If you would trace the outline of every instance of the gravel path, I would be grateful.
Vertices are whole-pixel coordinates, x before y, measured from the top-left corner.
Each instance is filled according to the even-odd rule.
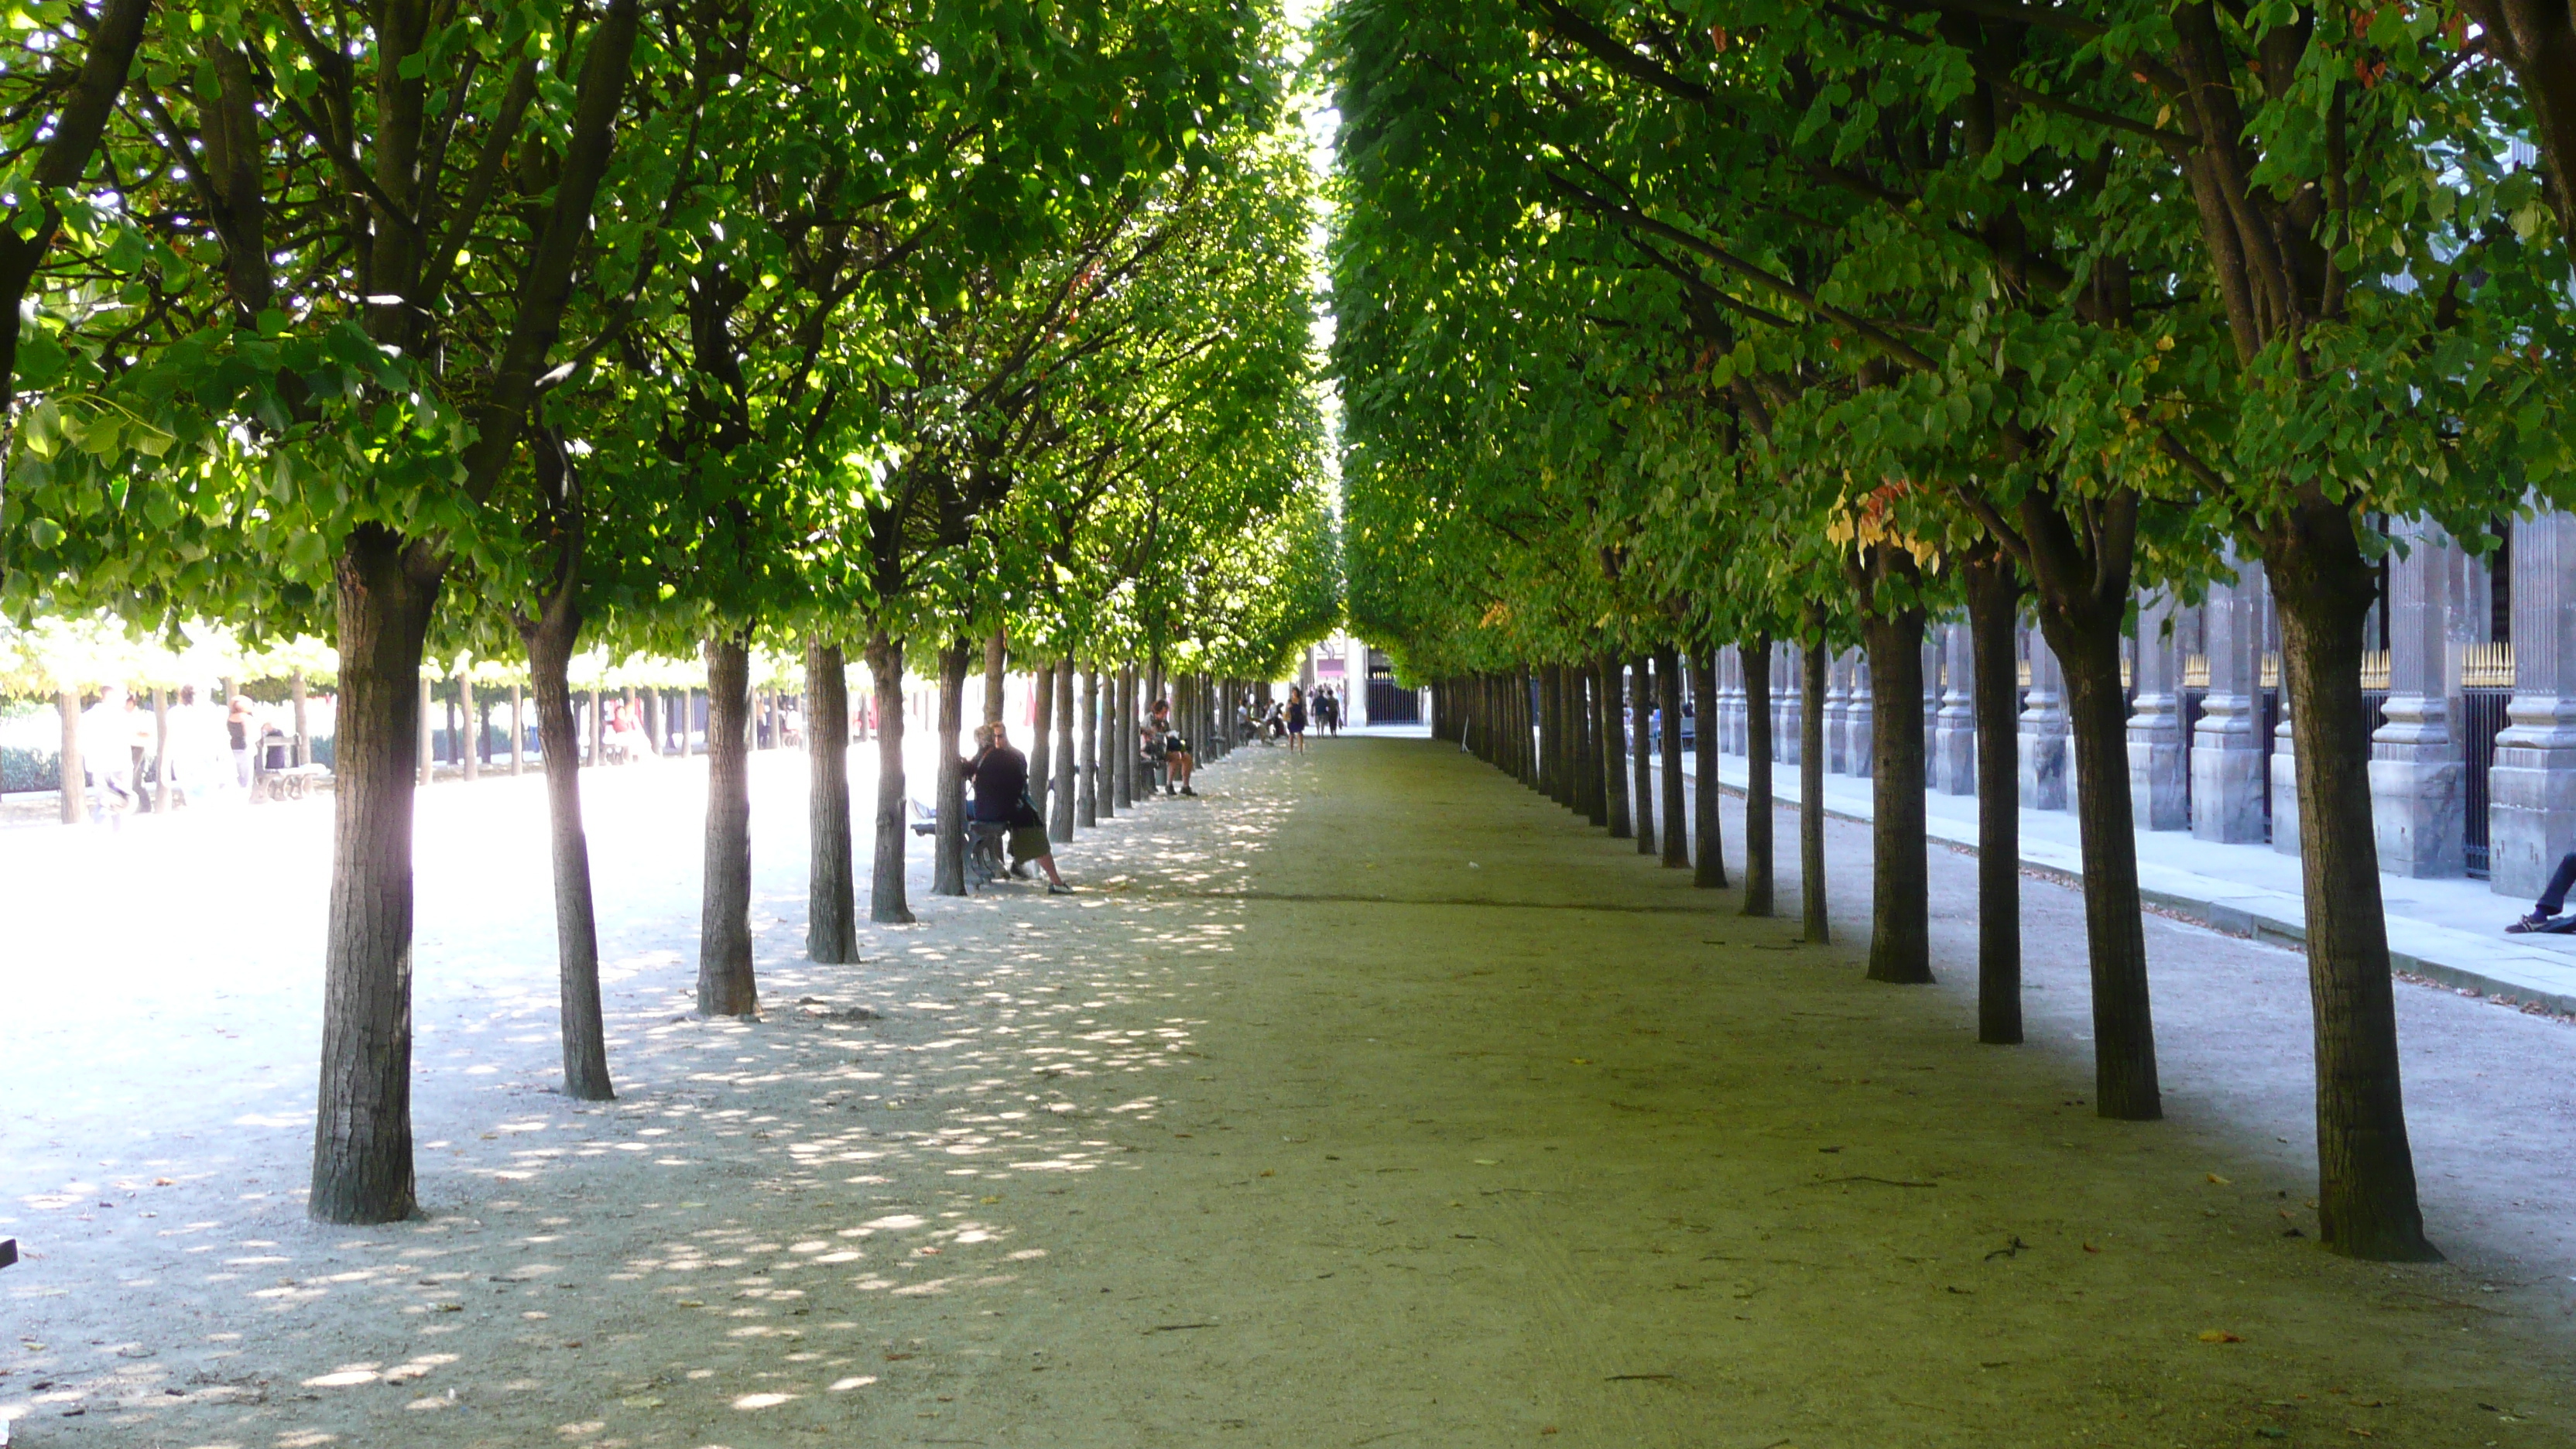
[[[2395,1269],[2334,1260],[2313,1248],[2301,963],[2280,950],[2151,920],[2169,1122],[2108,1124],[2091,1115],[2077,900],[2030,885],[2030,1047],[1973,1045],[1971,860],[1934,853],[1936,988],[1866,984],[1853,946],[1813,949],[1436,743],[1348,737],[1299,758],[1256,750],[1202,775],[1204,800],[1155,802],[1066,850],[1073,899],[1015,888],[960,902],[916,897],[921,926],[867,932],[859,967],[797,962],[802,931],[801,760],[763,756],[756,772],[756,908],[765,1020],[693,1020],[696,774],[653,766],[592,777],[618,1103],[590,1108],[553,1095],[552,959],[533,780],[424,797],[419,1096],[424,1219],[370,1232],[312,1226],[297,1202],[309,1123],[323,814],[279,807],[124,840],[10,836],[11,1016],[0,1072],[0,1225],[34,1252],[1,1279],[0,1406],[23,1445],[906,1445],[1911,1445],[2566,1444],[2576,1331],[2576,1083],[2569,1026],[2417,986],[2400,993],[2430,1227],[2452,1262]],[[1835,829],[1837,927],[1855,944],[1864,928],[1866,837]]]

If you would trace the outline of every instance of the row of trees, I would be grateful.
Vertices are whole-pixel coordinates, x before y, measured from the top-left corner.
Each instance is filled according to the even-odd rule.
[[[1137,661],[1173,675],[1259,674],[1331,620],[1334,598],[1303,285],[1311,181],[1283,127],[1276,13],[1239,1],[647,7],[634,0],[372,0],[367,6],[56,0],[31,7],[0,76],[11,225],[0,245],[11,427],[0,527],[12,617],[108,612],[143,631],[217,620],[252,638],[314,633],[337,647],[336,836],[311,1213],[328,1221],[384,1221],[410,1213],[411,815],[422,663],[430,654],[526,657],[549,779],[569,1089],[608,1094],[568,674],[584,648],[702,657],[711,703],[707,905],[717,1011],[750,1011],[747,801],[741,755],[754,650],[801,655],[820,717],[855,654],[891,703],[907,664],[950,685],[997,630],[1025,660]],[[902,774],[890,740],[878,813],[877,916],[899,916]],[[845,775],[842,800],[815,828],[848,837]]]
[[[2323,1242],[2371,1258],[2427,1258],[2402,1105],[2359,676],[2364,622],[2393,520],[2426,519],[2477,549],[2514,510],[2576,494],[2569,395],[2576,49],[2565,6],[2515,0],[2416,0],[2370,5],[2222,0],[1475,0],[1443,7],[1342,0],[1326,38],[1345,122],[1333,280],[1346,419],[1351,612],[1418,676],[1450,679],[1459,698],[1516,699],[1525,672],[1742,643],[1761,661],[1774,637],[1866,651],[1875,703],[1878,884],[1869,974],[1892,982],[1930,979],[1922,894],[1920,650],[1926,619],[1964,609],[1975,629],[1981,738],[2009,750],[2013,619],[2033,615],[2065,673],[2076,749],[2100,1112],[2133,1120],[2160,1114],[2132,828],[2120,653],[2142,587],[2192,592],[2259,559],[2279,613],[2298,786],[2316,1044]],[[1987,755],[1986,970],[2015,961],[2009,756]]]

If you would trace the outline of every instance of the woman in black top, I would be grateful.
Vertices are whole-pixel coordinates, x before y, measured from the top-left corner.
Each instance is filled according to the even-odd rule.
[[[1071,894],[1056,866],[1044,823],[1026,797],[1030,771],[1026,757],[1008,742],[1006,726],[997,722],[978,729],[979,752],[966,769],[973,791],[972,819],[980,823],[1005,825],[1015,875],[1020,864],[1034,861],[1049,878],[1049,894]]]

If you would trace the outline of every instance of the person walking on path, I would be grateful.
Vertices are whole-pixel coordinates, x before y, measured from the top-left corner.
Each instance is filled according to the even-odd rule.
[[[1304,738],[1308,722],[1308,708],[1303,693],[1292,685],[1285,704],[1285,724],[1291,753],[1303,752],[1305,745]]]
[[[1049,895],[1071,894],[1054,861],[1044,821],[1028,797],[1029,767],[1026,756],[1009,743],[1006,724],[995,722],[978,728],[979,752],[966,768],[973,793],[972,819],[980,823],[1004,826],[1013,875],[1021,874],[1021,866],[1033,861],[1046,873]]]
[[[1148,734],[1161,744],[1166,768],[1166,794],[1195,797],[1190,781],[1195,766],[1188,741],[1173,730],[1169,700],[1157,699],[1152,706]]]
[[[1319,728],[1337,739],[1341,715],[1340,698],[1329,687],[1319,686],[1316,691],[1315,711]]]

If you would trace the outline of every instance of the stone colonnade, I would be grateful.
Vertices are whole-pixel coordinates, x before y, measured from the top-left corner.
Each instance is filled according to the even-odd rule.
[[[2369,769],[2381,867],[2391,875],[2434,879],[2475,873],[2482,860],[2494,891],[2517,898],[2535,896],[2561,855],[2576,846],[2576,515],[2546,513],[2512,523],[2504,552],[2477,558],[2431,526],[2398,527],[2383,600],[2369,626],[2365,689],[2385,691]],[[2236,558],[2237,577],[2188,607],[2161,590],[2142,594],[2128,654],[2128,753],[2134,815],[2141,829],[2191,832],[2198,839],[2298,852],[2298,813],[2287,694],[2280,681],[2278,629],[2259,562]],[[2027,809],[2072,811],[2078,801],[2063,674],[2036,627],[2023,628],[2017,646],[2024,679],[2017,737],[2019,799]],[[1977,787],[1971,641],[1964,621],[1942,621],[1929,628],[1924,657],[1927,787],[1939,794],[1972,795]],[[1849,777],[1871,774],[1872,715],[1867,663],[1858,649],[1829,660],[1823,729],[1826,772]],[[1777,763],[1795,764],[1800,741],[1797,649],[1781,643],[1769,661]],[[1722,751],[1743,755],[1748,737],[1741,661],[1734,649],[1719,651],[1713,719]],[[2473,759],[2492,737],[2492,764],[2481,772]],[[2502,608],[2493,590],[2509,581]]]

